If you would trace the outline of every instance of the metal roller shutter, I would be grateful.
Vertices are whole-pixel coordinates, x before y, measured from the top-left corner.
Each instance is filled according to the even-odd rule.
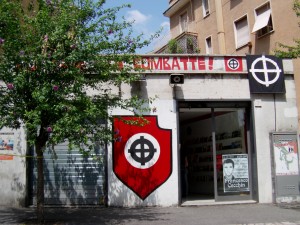
[[[73,150],[69,151],[67,142],[54,147],[56,154],[53,154],[52,148],[47,149],[44,153],[44,168],[45,186],[44,190],[45,196],[45,205],[98,205],[104,204],[105,192],[105,153],[104,149],[99,148],[94,157],[85,157],[77,150]],[[29,205],[36,205],[36,192],[37,170],[35,157],[29,162],[30,172],[29,183],[30,181],[29,194]]]

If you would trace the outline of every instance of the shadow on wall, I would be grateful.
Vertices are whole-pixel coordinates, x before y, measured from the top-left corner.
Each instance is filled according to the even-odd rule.
[[[20,130],[15,131],[15,138],[13,150],[16,155],[15,157],[14,155],[14,164],[13,165],[18,167],[17,169],[13,168],[12,169],[12,170],[7,172],[11,175],[12,179],[10,179],[10,188],[9,193],[16,193],[14,194],[10,194],[9,198],[11,203],[7,205],[18,206],[25,206],[26,204],[26,178],[23,171],[25,170],[26,166],[26,157],[22,157],[25,153],[23,148],[22,147],[22,134]],[[15,196],[15,199],[13,199],[13,196]]]
[[[178,86],[176,85],[172,88],[174,89],[173,92],[173,97],[175,100],[180,99],[184,99],[184,93],[181,86]]]
[[[256,54],[270,54],[271,50],[272,50],[270,46],[271,40],[270,41],[271,37],[270,35],[266,35],[262,37],[261,37],[259,42],[257,41],[256,40],[254,52]]]
[[[103,164],[104,152],[104,148],[99,148],[95,150],[95,156],[84,156],[77,150],[73,150],[69,151],[67,144],[62,144],[55,147],[55,155],[50,148],[44,154],[44,170],[45,186],[44,184],[45,202],[46,205],[95,205],[104,204],[105,188],[104,190],[105,181],[104,162]],[[30,203],[34,205],[36,204],[36,183],[37,179],[36,164],[35,161],[32,176]]]
[[[149,98],[147,88],[147,84],[146,80],[140,79],[142,80],[138,80],[131,82],[131,94],[132,98],[134,96],[138,97],[138,99],[147,100]],[[145,109],[150,109],[150,105],[148,101],[145,101],[147,102],[143,104],[142,108]],[[137,113],[142,113],[144,115],[148,114],[150,112],[141,112],[137,111]]]
[[[24,206],[26,205],[25,198],[24,199],[26,188],[25,183],[21,181],[20,177],[16,174],[15,175],[14,173],[13,178],[11,185],[11,191],[18,193],[17,199],[17,204],[20,206]],[[10,205],[14,205],[16,204],[12,204]]]
[[[242,0],[234,0],[230,1],[230,9],[232,9],[238,5],[238,4],[242,3]]]
[[[132,96],[136,96],[140,98],[141,99],[147,99],[148,97],[147,88],[147,84],[146,80],[141,80],[143,79],[139,80],[138,80],[131,82],[131,94]]]

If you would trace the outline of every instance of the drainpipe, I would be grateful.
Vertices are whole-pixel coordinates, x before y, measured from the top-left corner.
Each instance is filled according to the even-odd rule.
[[[190,0],[191,13],[192,21],[194,21],[194,12],[192,0]]]
[[[221,0],[215,0],[216,13],[217,25],[217,31],[219,47],[219,54],[224,55],[226,54],[225,41],[225,35],[223,19],[222,2]]]

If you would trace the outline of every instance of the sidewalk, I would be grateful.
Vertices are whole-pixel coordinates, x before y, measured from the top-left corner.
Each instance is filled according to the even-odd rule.
[[[65,225],[82,224],[87,225],[91,224],[112,225],[118,224],[135,225],[157,225],[155,224],[164,225],[168,224],[171,225],[234,225],[248,224],[249,225],[274,225],[300,225],[300,205],[292,205],[278,206],[270,204],[242,204],[240,205],[229,205],[186,207],[158,207],[136,208],[107,208],[103,207],[77,208],[62,208],[58,207],[52,208],[45,208],[45,212],[46,224],[61,225]],[[0,207],[0,224],[36,224],[35,208],[10,208]]]

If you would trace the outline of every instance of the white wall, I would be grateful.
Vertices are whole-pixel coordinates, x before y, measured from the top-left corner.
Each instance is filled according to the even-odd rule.
[[[239,75],[239,74],[207,74],[203,75],[191,75],[185,76],[185,80],[183,85],[179,86],[176,95],[178,99],[197,100],[245,100],[250,99],[250,95],[248,79],[246,74]]]
[[[285,75],[286,94],[277,94],[275,98],[275,104],[273,94],[250,94],[248,78],[246,74],[212,74],[208,75],[186,75],[184,84],[176,86],[176,95],[173,96],[167,75],[147,75],[146,79],[140,87],[143,96],[152,97],[157,95],[158,99],[152,104],[157,108],[156,112],[151,114],[158,115],[159,122],[161,127],[173,130],[173,174],[163,186],[159,188],[144,201],[140,200],[116,178],[112,171],[111,159],[111,155],[109,155],[109,202],[110,205],[134,206],[143,205],[161,205],[165,206],[179,203],[178,198],[177,145],[177,125],[175,108],[176,101],[172,100],[174,96],[177,100],[187,100],[208,101],[212,100],[237,101],[250,101],[253,103],[252,110],[254,121],[254,144],[257,157],[258,201],[262,203],[270,203],[273,201],[272,196],[272,186],[270,133],[276,131],[297,131],[297,114],[295,88],[294,80],[292,75]],[[125,97],[129,98],[132,93],[132,87],[123,85],[122,90]],[[114,196],[114,189],[122,189],[122,195],[118,196]],[[113,114],[127,114],[114,109]]]
[[[170,206],[178,204],[178,175],[177,138],[177,122],[175,102],[172,100],[164,100],[158,99],[149,106],[152,108],[156,107],[158,111],[149,113],[149,115],[158,115],[158,124],[160,128],[171,129],[172,131],[172,173],[168,180],[164,183],[157,189],[153,192],[143,201],[117,178],[113,171],[112,158],[112,146],[109,146],[108,155],[108,205],[113,206],[125,206],[129,207],[136,206]],[[116,109],[112,111],[112,115],[131,115],[124,110]]]
[[[296,102],[295,83],[291,76],[286,76],[285,86],[286,85],[286,95],[276,95],[274,100],[274,95],[270,94],[257,94],[252,96],[253,104],[254,104],[253,111],[254,117],[255,139],[256,150],[257,152],[258,185],[259,203],[271,203],[273,200],[272,192],[271,159],[271,144],[270,133],[275,132],[296,132],[298,124]]]
[[[3,128],[0,132],[0,139],[1,137],[1,133],[13,133],[14,145],[14,150],[1,150],[0,153],[0,170],[0,205],[7,206],[16,206],[16,207],[25,205],[25,197],[27,192],[26,181],[26,147],[24,131],[22,130],[12,130],[7,128]],[[12,156],[12,159],[8,160],[4,160],[3,157],[8,155]]]

